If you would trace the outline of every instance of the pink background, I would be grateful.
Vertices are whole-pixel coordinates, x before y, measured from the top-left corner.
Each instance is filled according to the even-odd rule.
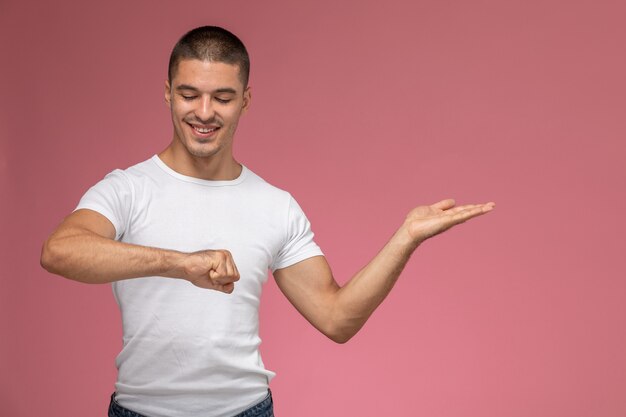
[[[242,38],[251,52],[253,105],[237,133],[236,157],[269,181],[292,192],[304,208],[339,281],[344,282],[377,252],[411,207],[451,196],[462,202],[497,201],[497,211],[436,238],[418,250],[391,295],[352,342],[334,345],[306,323],[270,282],[265,290],[262,311],[263,354],[267,367],[279,373],[272,383],[278,416],[625,416],[626,412],[626,286],[624,273],[626,117],[626,9],[621,1],[320,1],[312,2],[270,1],[108,2],[3,0],[0,6],[1,114],[2,278],[0,282],[0,414],[8,416],[104,416],[115,377],[114,359],[121,345],[120,317],[109,286],[88,286],[47,274],[39,265],[40,245],[89,187],[114,168],[130,166],[165,148],[171,137],[170,120],[162,95],[168,56],[173,44],[187,29],[204,24],[224,25]]]

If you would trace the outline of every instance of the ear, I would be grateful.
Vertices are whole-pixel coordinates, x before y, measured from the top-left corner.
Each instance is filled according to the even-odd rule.
[[[165,82],[165,86],[164,95],[166,104],[167,104],[169,108],[171,104],[171,88],[169,80],[166,80]]]
[[[251,101],[251,87],[249,86],[244,90],[243,97],[242,113],[245,113],[248,109],[250,105]]]

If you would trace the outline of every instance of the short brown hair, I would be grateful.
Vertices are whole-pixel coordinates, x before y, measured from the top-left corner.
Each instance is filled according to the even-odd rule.
[[[175,75],[179,62],[184,59],[196,59],[205,61],[220,62],[238,66],[241,80],[245,88],[248,82],[250,65],[249,56],[245,47],[241,40],[230,32],[220,27],[214,26],[202,26],[194,29],[186,33],[177,43],[173,49],[170,57],[168,71],[168,79],[170,83]]]

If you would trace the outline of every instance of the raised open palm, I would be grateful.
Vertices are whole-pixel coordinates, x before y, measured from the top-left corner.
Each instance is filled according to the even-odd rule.
[[[490,211],[495,207],[495,203],[491,202],[483,204],[473,204],[457,206],[453,199],[445,199],[429,206],[419,206],[413,209],[407,216],[405,222],[405,226],[410,236],[413,240],[417,244],[450,228],[455,225],[486,213]]]

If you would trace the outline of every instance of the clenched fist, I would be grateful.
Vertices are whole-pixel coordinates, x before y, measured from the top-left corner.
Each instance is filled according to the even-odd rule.
[[[204,250],[196,252],[185,254],[179,269],[180,273],[180,278],[186,279],[195,285],[202,288],[211,289],[226,293],[232,293],[234,289],[234,283],[240,279],[240,276],[231,253],[226,250]]]

